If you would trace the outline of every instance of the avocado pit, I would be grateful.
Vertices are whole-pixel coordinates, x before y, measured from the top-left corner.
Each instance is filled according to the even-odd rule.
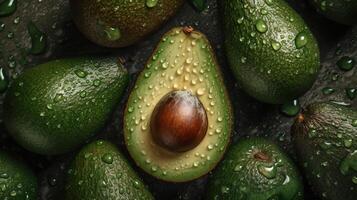
[[[177,152],[184,152],[192,149],[201,143],[206,134],[208,126],[208,121],[206,112],[200,100],[193,94],[187,91],[174,91],[165,95],[156,106],[152,114],[150,125],[151,134],[155,142],[160,146],[170,151]]]

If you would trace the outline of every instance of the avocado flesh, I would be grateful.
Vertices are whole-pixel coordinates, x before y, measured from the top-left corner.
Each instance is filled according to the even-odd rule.
[[[12,137],[22,146],[28,150],[36,153],[48,155],[59,154],[68,152],[81,145],[103,127],[113,108],[117,104],[125,90],[128,80],[128,75],[126,69],[113,58],[84,58],[76,58],[57,60],[46,63],[33,68],[26,71],[15,80],[9,89],[5,99],[4,114],[4,119],[5,125]]]
[[[89,39],[93,42],[106,47],[123,47],[128,46],[137,42],[154,31],[160,28],[160,26],[174,15],[179,9],[184,2],[184,0],[136,0],[132,1],[124,0],[103,0],[99,1],[95,0],[71,0],[70,2],[73,18],[75,23],[81,32]],[[153,4],[148,3],[153,2]]]
[[[292,200],[303,199],[303,186],[300,175],[293,163],[276,144],[261,138],[250,138],[241,140],[230,148],[221,164],[217,168],[212,177],[208,186],[208,192],[207,199],[238,200],[236,199],[253,200],[269,200],[273,199],[286,200]]]
[[[292,129],[293,137],[298,156],[299,161],[303,168],[306,176],[313,190],[323,199],[340,200],[340,199],[351,200],[356,198],[357,192],[357,159],[356,155],[357,151],[357,145],[355,141],[357,134],[357,112],[351,108],[331,103],[315,103],[308,106],[305,111],[296,121]]]
[[[304,94],[313,84],[317,76],[320,66],[318,45],[314,37],[300,16],[283,0],[257,0],[253,1],[247,0],[221,0],[221,12],[223,16],[223,27],[225,35],[225,47],[229,63],[239,83],[246,93],[255,98],[263,102],[274,104],[284,103]]]
[[[0,150],[0,199],[17,200],[37,200],[37,180],[34,174],[26,165],[26,164],[7,153]]]
[[[86,145],[78,154],[72,163],[67,176],[67,182],[65,190],[65,200],[71,200],[75,199],[82,200],[99,200],[103,199],[110,200],[129,200],[133,199],[142,200],[147,200],[154,199],[144,184],[135,172],[130,166],[125,158],[117,149],[114,145],[109,142],[101,140],[98,140]]]
[[[349,25],[353,25],[357,23],[356,21],[357,15],[357,2],[353,0],[310,0],[311,4],[317,9],[319,13],[332,20],[342,24]]]
[[[229,142],[232,125],[232,117],[230,101],[227,95],[213,51],[208,41],[204,35],[195,31],[188,33],[184,32],[185,28],[174,28],[164,36],[144,69],[139,76],[129,98],[125,112],[124,119],[124,131],[126,144],[130,154],[137,164],[145,171],[155,177],[166,181],[177,182],[182,182],[191,180],[207,174],[217,163],[222,157]],[[208,123],[208,128],[207,133],[199,145],[192,149],[182,153],[171,152],[157,145],[152,138],[149,125],[151,115],[157,103],[168,93],[177,90],[185,90],[197,95],[207,113]]]

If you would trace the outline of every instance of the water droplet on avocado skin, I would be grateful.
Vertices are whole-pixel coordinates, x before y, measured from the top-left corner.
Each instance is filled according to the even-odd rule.
[[[47,39],[45,34],[39,30],[37,26],[32,22],[31,21],[28,25],[28,32],[31,38],[31,48],[29,51],[30,54],[36,55],[44,53],[46,49],[47,43]]]
[[[16,11],[17,7],[17,0],[5,0],[0,3],[0,17],[2,17],[7,16],[12,14]]]
[[[300,109],[300,105],[298,100],[294,100],[290,102],[288,102],[286,103],[281,106],[280,111],[284,114],[291,117],[295,116],[299,113]]]
[[[8,86],[8,78],[3,68],[0,68],[0,93],[1,93],[5,92]]]
[[[152,8],[156,6],[158,4],[158,0],[146,0],[146,5],[148,8]]]
[[[337,65],[340,69],[344,71],[348,71],[352,69],[355,65],[356,63],[354,59],[350,57],[346,56],[345,56],[343,57],[342,57],[338,60]]]
[[[303,48],[308,43],[307,38],[307,36],[305,32],[303,31],[299,33],[298,33],[295,39],[295,45],[297,49]]]

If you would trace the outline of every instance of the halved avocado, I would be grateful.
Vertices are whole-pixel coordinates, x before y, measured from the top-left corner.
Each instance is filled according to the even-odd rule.
[[[183,182],[195,179],[206,174],[213,169],[222,157],[229,143],[233,122],[230,103],[214,53],[208,40],[202,33],[194,31],[192,27],[175,28],[164,35],[146,66],[139,76],[128,100],[124,118],[124,127],[125,141],[130,154],[137,164],[146,172],[159,179],[172,182]]]

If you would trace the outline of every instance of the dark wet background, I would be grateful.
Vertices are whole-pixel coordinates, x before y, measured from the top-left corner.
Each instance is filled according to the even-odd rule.
[[[178,26],[190,25],[207,35],[215,49],[225,77],[225,81],[234,107],[235,117],[235,126],[232,141],[236,142],[242,137],[256,135],[266,137],[275,141],[294,158],[294,152],[290,143],[290,128],[293,118],[282,115],[279,111],[279,106],[268,105],[260,103],[246,95],[235,82],[227,65],[222,46],[222,36],[216,0],[208,0],[209,7],[201,13],[197,12],[187,3],[173,19],[157,32],[138,44],[127,48],[117,49],[110,49],[97,46],[89,42],[78,32],[71,20],[68,0],[19,0],[17,12],[7,17],[0,17],[0,24],[6,24],[2,31],[0,27],[0,65],[11,78],[15,78],[25,69],[55,58],[69,57],[82,55],[99,54],[122,56],[126,61],[125,65],[134,76],[141,70],[159,40],[161,35],[173,27]],[[303,106],[313,101],[326,100],[333,100],[356,108],[357,102],[346,98],[345,87],[357,87],[356,69],[345,74],[336,67],[336,62],[343,56],[351,56],[357,59],[357,28],[353,29],[349,27],[340,25],[325,19],[314,11],[304,0],[287,0],[303,17],[319,41],[323,68],[319,78],[312,90],[299,100]],[[14,143],[7,135],[6,131],[1,122],[0,127],[0,146],[5,149],[18,152],[29,162],[33,169],[39,176],[39,181],[41,186],[40,199],[45,200],[61,199],[61,192],[68,162],[75,153],[53,157],[47,157],[33,154],[25,151]],[[137,169],[157,199],[187,199],[198,200],[203,198],[208,176],[191,182],[178,184],[166,183],[154,179]],[[122,138],[122,111],[126,96],[115,110],[111,119],[103,130],[98,134],[98,138],[105,138],[113,141],[126,153]],[[35,56],[26,54],[31,46],[31,41],[26,27],[31,20],[37,27],[46,34],[48,42],[46,53]],[[331,95],[325,95],[320,91],[327,86],[333,88],[337,91]],[[312,191],[306,190],[306,199],[317,199],[310,195]],[[0,122],[2,117],[2,110],[0,106]],[[4,93],[0,98],[1,105]]]

